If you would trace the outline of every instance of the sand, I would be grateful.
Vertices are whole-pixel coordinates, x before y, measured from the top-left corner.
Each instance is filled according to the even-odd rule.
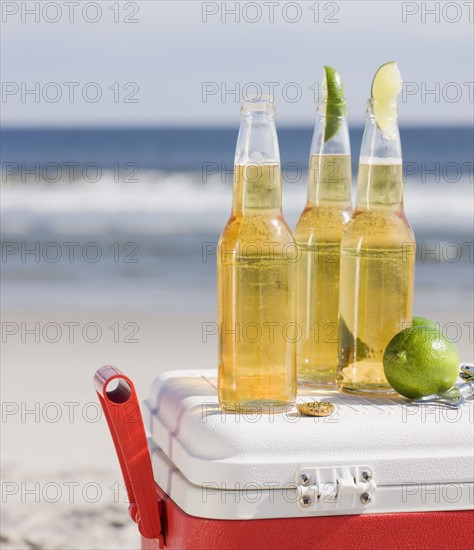
[[[25,335],[26,341],[21,343],[21,332],[8,338],[2,349],[2,513],[1,536],[3,549],[131,549],[140,547],[137,527],[128,516],[125,492],[118,463],[105,420],[100,417],[92,377],[96,369],[104,364],[113,364],[133,378],[141,400],[145,398],[152,381],[160,373],[171,368],[208,367],[214,363],[216,354],[215,341],[201,342],[201,323],[213,321],[208,317],[165,317],[147,318],[90,316],[86,318],[53,314],[34,317],[4,314],[3,322],[35,324],[78,322],[83,324],[93,322],[103,327],[103,337],[96,343],[85,342],[81,334],[70,344],[66,336],[56,343],[34,342],[34,337]],[[139,326],[138,343],[113,343],[113,332],[106,328],[116,323],[137,322]]]
[[[215,366],[217,343],[215,335],[203,342],[201,324],[215,322],[213,315],[138,317],[131,313],[126,316],[44,314],[36,316],[4,312],[2,321],[12,327],[18,326],[18,333],[7,336],[2,348],[2,522],[1,527],[2,547],[6,550],[33,549],[139,549],[139,536],[136,526],[128,516],[125,492],[118,463],[105,420],[101,417],[92,383],[92,377],[96,369],[105,364],[114,364],[134,380],[140,399],[144,399],[154,378],[167,369],[206,368]],[[433,304],[433,310],[425,312],[443,325],[455,319],[461,325],[472,322],[468,312],[446,312],[441,316]],[[114,332],[109,328],[117,322],[123,331],[126,322],[138,324],[138,343],[123,343],[130,330],[118,334],[118,343],[114,343]],[[95,343],[86,341],[81,331],[87,323],[95,323],[102,328],[102,337]],[[458,343],[463,360],[472,361],[472,342],[466,329]],[[27,329],[40,322],[40,343],[35,343],[34,336],[22,333],[22,322]],[[46,323],[56,323],[64,329],[61,338],[55,343],[45,341],[57,338],[53,325],[42,335]],[[73,343],[69,341],[67,323],[78,323]],[[86,335],[88,339],[95,339],[91,329]]]

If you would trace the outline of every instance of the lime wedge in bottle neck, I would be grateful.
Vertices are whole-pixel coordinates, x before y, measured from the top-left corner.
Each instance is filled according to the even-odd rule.
[[[371,90],[372,106],[372,110],[374,117],[376,123],[385,138],[390,139],[395,139],[397,132],[397,98],[402,89],[403,84],[397,63],[392,61],[384,64],[379,68],[374,77]]]
[[[326,111],[326,122],[324,136],[324,142],[328,142],[331,138],[337,134],[340,125],[341,117],[345,115],[345,102],[343,84],[341,77],[337,71],[333,67],[324,66],[323,83],[322,87],[323,101]]]

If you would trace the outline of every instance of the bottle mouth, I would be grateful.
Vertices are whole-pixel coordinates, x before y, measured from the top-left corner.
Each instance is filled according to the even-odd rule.
[[[373,98],[369,98],[367,101],[367,108],[369,109],[373,109],[377,104],[381,104],[386,105],[392,107],[398,107],[398,103],[397,98],[390,100],[378,101]]]
[[[332,99],[328,97],[323,98],[319,101],[319,105],[333,105],[346,106],[347,102],[345,98]]]
[[[241,114],[244,115],[252,114],[256,113],[274,116],[276,112],[274,104],[273,96],[269,95],[257,95],[255,96],[245,96],[242,103],[241,110]]]
[[[384,113],[384,118],[388,120],[398,120],[398,104],[397,99],[386,101],[378,101],[371,98],[367,100],[367,107],[366,114],[368,117],[375,118],[375,112],[382,110]]]
[[[347,114],[347,105],[346,100],[341,100],[337,101],[333,100],[320,101],[317,106],[317,113],[321,116],[326,116],[328,115],[332,118],[344,118]]]

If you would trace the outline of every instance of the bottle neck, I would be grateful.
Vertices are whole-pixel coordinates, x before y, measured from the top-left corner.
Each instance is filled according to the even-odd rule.
[[[371,99],[368,104],[365,129],[362,141],[357,182],[356,201],[357,210],[385,210],[399,212],[403,211],[403,172],[401,147],[398,126],[395,119],[393,123],[393,130],[389,138],[384,135],[375,120],[373,113],[373,103]]]
[[[251,215],[272,214],[277,215],[281,213],[282,198],[281,195],[281,170],[279,164],[235,164],[234,168],[233,191],[233,212],[237,215]]]
[[[272,212],[276,215],[281,212],[281,174],[279,148],[274,117],[273,103],[268,101],[259,102],[244,102],[242,109],[242,115],[236,150],[233,185],[233,212],[238,215],[247,214],[260,214],[264,211],[268,213]]]
[[[307,203],[311,206],[336,206],[343,209],[349,208],[351,204],[351,184],[352,180],[350,144],[346,114],[345,103],[327,105],[323,103],[318,105],[310,154],[308,174],[308,196]]]

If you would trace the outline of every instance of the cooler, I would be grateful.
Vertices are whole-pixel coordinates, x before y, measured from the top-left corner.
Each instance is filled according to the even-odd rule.
[[[256,408],[237,414],[221,412],[217,402],[217,371],[180,370],[167,372],[154,382],[143,405],[145,427],[151,435],[147,449],[141,415],[132,381],[113,367],[104,367],[95,374],[96,388],[113,436],[130,497],[130,512],[142,533],[142,549],[313,549],[447,549],[469,546],[474,534],[474,406],[472,400],[459,409],[444,408],[437,405],[417,406],[401,398],[370,398],[341,394],[308,394],[300,387],[298,402],[330,400],[336,407],[329,417],[303,417],[294,409],[278,414],[266,414]],[[115,390],[108,391],[107,387],[115,378],[121,381]]]

